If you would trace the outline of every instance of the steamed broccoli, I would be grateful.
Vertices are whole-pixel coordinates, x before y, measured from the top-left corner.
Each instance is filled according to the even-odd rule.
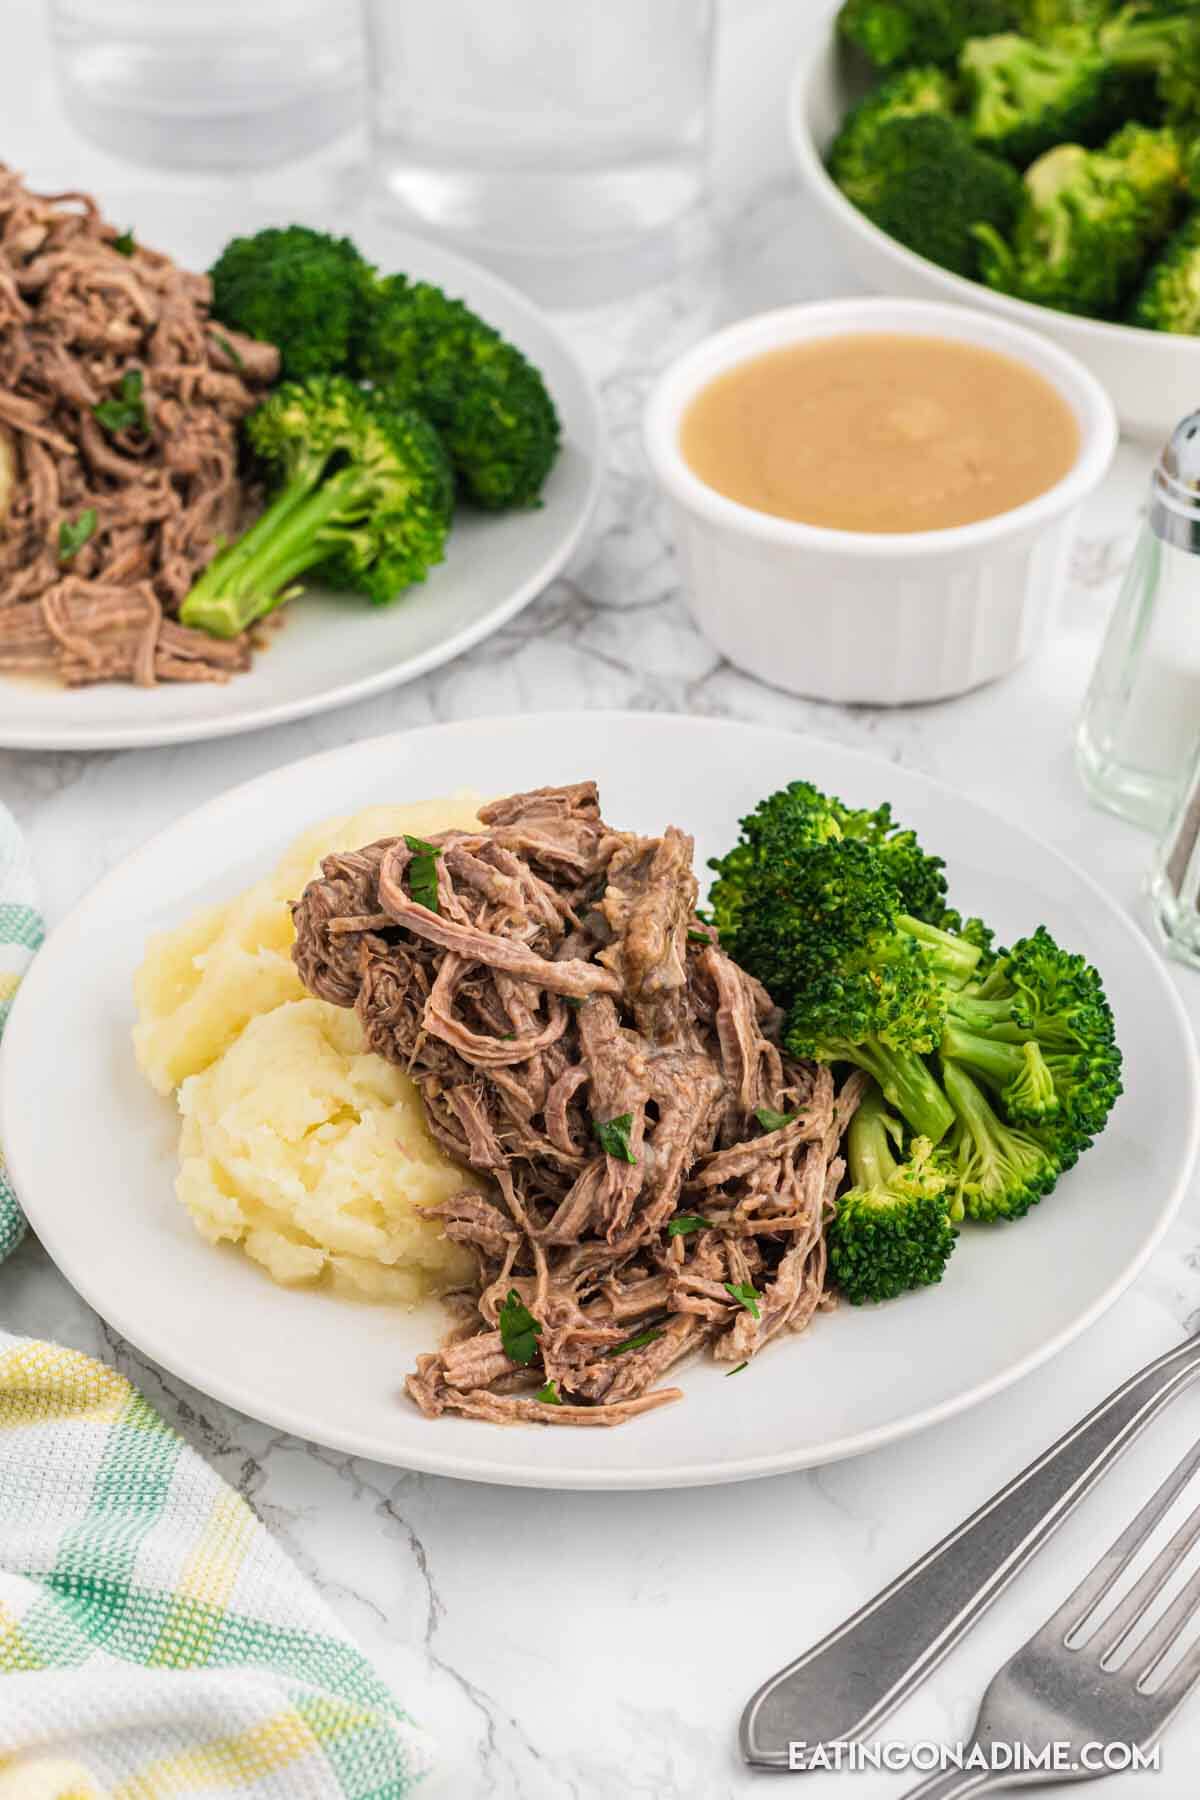
[[[987,928],[946,909],[943,866],[892,818],[890,808],[856,811],[799,781],[771,796],[742,821],[740,841],[726,857],[713,861],[712,911],[726,950],[764,984],[785,1013],[782,1039],[791,1054],[824,1062],[848,1062],[867,1071],[912,1130],[938,1144],[960,1110],[948,1088],[951,1070],[977,1083],[992,1097],[1005,1125],[1033,1132],[1042,1152],[1060,1167],[1068,1167],[1103,1127],[1120,1090],[1120,1060],[1111,1012],[1098,975],[1082,957],[1062,950],[1044,927],[993,956]]]
[[[1090,152],[1077,145],[1061,145],[1039,158],[1025,174],[1025,197],[1012,244],[986,223],[977,228],[983,277],[989,286],[1059,310],[1102,316],[1114,316],[1149,251],[1168,231],[1182,191],[1186,166],[1177,136],[1170,130],[1134,125],[1123,127],[1102,149]]]
[[[758,977],[786,1010],[782,1037],[790,1055],[827,1062],[848,1062],[867,1070],[914,1130],[937,1144],[953,1122],[950,1108],[926,1058],[939,1044],[945,1027],[947,991],[970,979],[981,954],[974,944],[901,913],[899,893],[875,851],[854,839],[824,844],[772,878],[751,884],[732,955]]]
[[[952,63],[966,39],[1004,31],[1017,24],[1016,0],[844,0],[837,21],[840,37],[862,50],[878,68],[891,68],[923,63]]]
[[[1042,43],[1081,42],[1112,17],[1124,0],[1017,0],[1017,26],[1021,33]]]
[[[1013,227],[1022,196],[1020,176],[1008,163],[976,145],[962,120],[932,111],[892,117],[882,122],[854,159],[855,180],[861,199],[849,195],[874,224],[914,252],[960,275],[973,276],[978,271],[980,230],[986,227],[1001,237]]]
[[[1153,78],[1167,123],[1192,129],[1200,123],[1200,8],[1173,0],[1173,4],[1159,5],[1150,0],[1135,0],[1099,31],[1099,48],[1115,69]]]
[[[1064,1166],[1050,1145],[1027,1127],[1008,1125],[989,1104],[982,1088],[958,1064],[946,1063],[943,1073],[946,1094],[955,1114],[955,1125],[944,1146],[955,1168],[953,1189],[955,1200],[969,1218],[986,1221],[1018,1218],[1053,1188]]]
[[[851,838],[864,843],[880,853],[887,875],[899,891],[901,909],[917,921],[955,931],[960,917],[946,909],[947,886],[944,860],[925,851],[912,830],[900,826],[887,803],[873,809],[855,809],[804,781],[796,781],[760,802],[753,812],[740,820],[740,841],[728,855],[709,864],[718,875],[709,895],[713,921],[728,941],[736,935],[746,884],[759,871],[771,872],[793,862],[809,849],[833,839]]]
[[[401,275],[375,283],[357,369],[401,405],[419,407],[438,427],[460,486],[474,503],[489,509],[534,506],[559,450],[560,432],[557,414],[542,377],[520,352],[464,305],[428,283],[411,284]]]
[[[956,1242],[948,1194],[952,1165],[926,1138],[916,1138],[905,1153],[901,1123],[889,1113],[878,1087],[870,1086],[850,1122],[846,1150],[852,1187],[840,1196],[828,1235],[830,1267],[834,1280],[852,1304],[891,1299],[904,1291],[938,1282]]]
[[[255,338],[271,342],[280,350],[283,375],[292,379],[346,372],[352,363],[356,341],[362,332],[373,271],[351,242],[300,225],[263,230],[252,236],[232,239],[211,269],[213,317]]]
[[[281,385],[247,420],[247,440],[263,465],[277,476],[280,484],[265,512],[238,541],[220,550],[186,598],[179,614],[183,624],[231,638],[293,596],[298,578],[311,573],[385,603],[442,559],[453,504],[452,476],[435,430],[420,414],[393,406],[381,396],[368,395],[343,377],[328,377]]]
[[[742,823],[742,839],[729,856],[711,864],[719,876],[710,899],[723,944],[787,1008],[784,1041],[792,1055],[853,1063],[867,1070],[915,1131],[937,1142],[952,1124],[952,1112],[924,1058],[939,1044],[945,1023],[947,993],[969,982],[981,962],[980,945],[905,911],[905,893],[935,915],[943,912],[944,880],[938,860],[926,858],[913,836],[896,828],[888,809],[856,814],[801,782],[772,797]]]
[[[1145,275],[1131,309],[1130,322],[1148,329],[1188,335],[1200,335],[1200,214],[1199,210],[1192,214],[1168,241]]]
[[[1098,973],[1082,956],[1062,950],[1044,926],[997,957],[983,980],[947,997],[947,1028],[941,1045],[943,1057],[959,1062],[998,1094],[1002,1111],[1011,1120],[1056,1120],[1058,1138],[1073,1134],[1082,1150],[1103,1128],[1121,1089],[1121,1060],[1112,1013]]]
[[[958,66],[969,97],[971,131],[978,142],[1024,166],[1041,153],[1063,142],[1094,142],[1114,125],[1115,87],[1113,67],[1100,50],[1039,44],[1016,33],[971,40],[964,48]]]
[[[934,66],[907,68],[893,75],[858,101],[846,116],[828,154],[828,169],[840,188],[855,205],[866,211],[878,198],[887,177],[886,158],[881,165],[876,146],[880,128],[896,118],[929,113],[951,115],[958,99],[956,85],[950,74]]]

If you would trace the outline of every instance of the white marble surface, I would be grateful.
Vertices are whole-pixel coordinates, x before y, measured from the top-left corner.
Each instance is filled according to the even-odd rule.
[[[33,1242],[0,1271],[0,1317],[6,1326],[82,1346],[118,1364],[254,1503],[441,1744],[441,1767],[426,1789],[431,1799],[720,1800],[759,1788],[734,1755],[737,1712],[756,1682],[865,1599],[1135,1367],[1200,1323],[1200,1207],[1193,1207],[1136,1285],[1086,1337],[1008,1394],[912,1442],[825,1470],[728,1489],[653,1495],[554,1495],[459,1484],[363,1463],[284,1437],[208,1401],[137,1356],[78,1300]],[[670,290],[567,324],[601,385],[613,434],[611,475],[597,535],[567,575],[494,640],[408,689],[312,721],[205,747],[97,756],[0,754],[0,792],[28,828],[51,922],[108,866],[167,820],[242,778],[345,740],[416,723],[569,705],[693,711],[766,721],[837,739],[950,780],[1051,839],[1132,908],[1150,846],[1142,834],[1087,809],[1071,771],[1070,730],[1108,602],[1130,544],[1146,469],[1130,449],[1085,520],[1059,633],[1037,662],[1003,684],[959,702],[898,712],[823,707],[759,687],[720,661],[690,628],[636,438],[641,397],[657,366],[719,318],[854,286],[825,250],[790,179],[779,107],[790,53],[807,7],[741,0],[728,9],[720,91],[718,258],[705,245]],[[882,1736],[959,1739],[989,1673],[1048,1612],[1200,1427],[1200,1393],[1184,1397]],[[0,153],[42,182],[86,182],[104,196],[147,180],[80,145],[57,112],[37,0],[6,0],[7,55],[0,69]],[[1200,1743],[1200,1700],[1169,1734],[1161,1774],[1122,1778],[1124,1796],[1193,1794]],[[292,210],[345,184],[353,145],[312,167],[249,184]],[[905,1777],[812,1775],[804,1791],[867,1800],[904,1791]],[[1176,975],[1193,1020],[1200,1016],[1200,978]]]

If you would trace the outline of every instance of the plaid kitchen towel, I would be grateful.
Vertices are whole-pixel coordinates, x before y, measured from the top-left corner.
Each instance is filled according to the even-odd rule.
[[[42,940],[42,923],[37,907],[32,870],[21,834],[10,814],[0,805],[0,1036],[3,1031],[19,979]],[[24,1235],[25,1223],[7,1177],[0,1145],[0,1260],[7,1256]]]
[[[77,1351],[0,1333],[0,1800],[223,1800],[401,1800],[430,1765],[430,1745],[250,1510],[115,1371]],[[0,806],[0,1030],[21,973],[42,937],[31,873],[15,822]],[[0,1171],[0,1255],[18,1242],[24,1228],[15,1197]]]

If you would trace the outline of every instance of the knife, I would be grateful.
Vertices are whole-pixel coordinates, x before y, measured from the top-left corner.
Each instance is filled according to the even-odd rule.
[[[739,1735],[742,1755],[749,1764],[763,1768],[803,1770],[806,1757],[820,1746],[863,1739],[929,1675],[1160,1410],[1200,1374],[1200,1332],[1133,1375],[993,1497],[858,1612],[760,1687],[743,1711]]]

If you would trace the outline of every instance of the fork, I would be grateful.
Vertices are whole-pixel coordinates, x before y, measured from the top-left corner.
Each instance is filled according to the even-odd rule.
[[[1111,1771],[1078,1767],[1080,1753],[1087,1744],[1125,1744],[1147,1749],[1155,1742],[1200,1676],[1200,1641],[1192,1645],[1153,1693],[1145,1688],[1200,1605],[1200,1570],[1194,1573],[1158,1619],[1134,1642],[1138,1625],[1200,1537],[1199,1503],[1124,1597],[1103,1620],[1084,1633],[1090,1619],[1200,1467],[1199,1443],[1173,1472],[1071,1596],[993,1678],[981,1703],[970,1748],[998,1743],[1019,1744],[1038,1752],[1057,1742],[1068,1746],[1072,1770],[1011,1771],[967,1769],[938,1772],[909,1791],[904,1800],[954,1800],[1000,1786],[1090,1779]]]

